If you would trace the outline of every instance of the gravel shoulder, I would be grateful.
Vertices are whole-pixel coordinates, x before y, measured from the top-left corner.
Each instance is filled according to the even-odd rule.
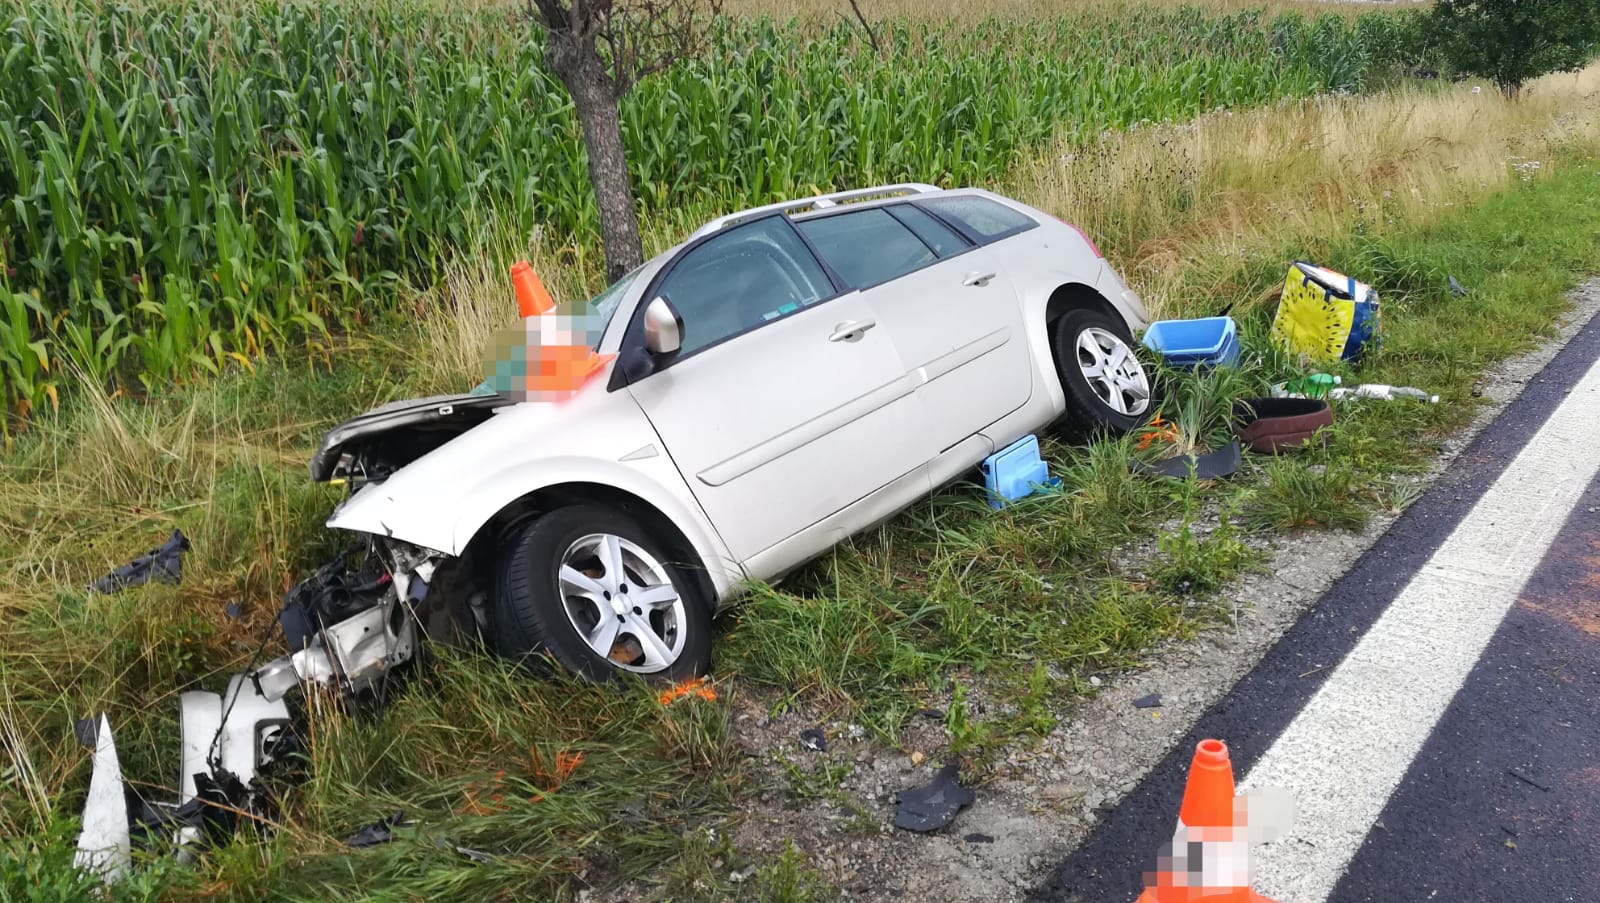
[[[858,727],[814,720],[816,714],[800,711],[774,716],[748,694],[735,702],[733,731],[766,789],[733,828],[733,845],[748,863],[769,862],[791,842],[806,852],[813,868],[847,900],[1017,901],[1091,830],[1100,814],[1114,807],[1212,705],[1225,696],[1279,638],[1395,521],[1397,513],[1379,513],[1362,532],[1289,532],[1262,541],[1268,556],[1262,571],[1246,574],[1221,595],[1234,604],[1231,622],[1186,641],[1166,643],[1150,651],[1148,668],[1101,677],[1094,697],[1059,708],[1057,727],[1038,744],[1002,755],[974,803],[938,834],[918,835],[892,828],[897,792],[929,781],[939,764],[945,731],[937,720],[914,718],[897,750],[874,743]],[[1446,441],[1433,469],[1417,479],[1422,489],[1453,463],[1464,447],[1517,396],[1578,330],[1600,311],[1600,279],[1577,288],[1572,306],[1547,342],[1492,369],[1479,384],[1482,404],[1470,427]],[[795,772],[820,778],[806,786],[833,787],[814,799],[797,799],[790,787]],[[802,730],[823,727],[830,745],[823,753],[804,748],[798,739]],[[1160,692],[1160,708],[1135,708],[1134,699]]]

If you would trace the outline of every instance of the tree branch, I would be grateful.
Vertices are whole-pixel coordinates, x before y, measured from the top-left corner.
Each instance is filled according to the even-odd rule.
[[[850,7],[854,12],[859,22],[867,37],[869,43],[872,49],[875,54],[880,53],[879,45],[874,31],[859,6],[857,0],[848,0]]]

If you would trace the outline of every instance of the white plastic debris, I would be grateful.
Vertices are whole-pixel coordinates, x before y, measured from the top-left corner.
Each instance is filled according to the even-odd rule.
[[[131,862],[129,820],[120,766],[108,717],[102,714],[95,726],[93,769],[74,864],[78,868],[97,874],[105,883],[114,883],[124,876]]]

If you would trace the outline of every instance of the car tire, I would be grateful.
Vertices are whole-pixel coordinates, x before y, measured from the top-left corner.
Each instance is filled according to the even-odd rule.
[[[590,504],[553,509],[519,530],[502,548],[498,589],[489,608],[492,646],[501,654],[516,661],[543,650],[571,672],[603,681],[629,671],[651,680],[680,681],[704,674],[710,665],[710,604],[698,580],[666,550],[666,546],[630,517],[610,508]]]
[[[1138,359],[1131,334],[1121,319],[1093,309],[1079,308],[1068,311],[1056,320],[1051,338],[1056,368],[1066,401],[1065,423],[1071,433],[1094,435],[1122,435],[1145,423],[1153,409],[1150,378]]]

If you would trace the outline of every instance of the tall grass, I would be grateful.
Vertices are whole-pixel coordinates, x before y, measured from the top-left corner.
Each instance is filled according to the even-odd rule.
[[[246,365],[268,350],[365,320],[414,286],[433,286],[494,211],[510,234],[589,239],[597,222],[571,103],[542,64],[541,38],[507,6],[450,7],[414,0],[379,3],[114,4],[99,0],[4,1],[0,72],[0,405],[25,409],[54,400],[69,363],[108,391]],[[749,205],[829,187],[905,179],[953,183],[992,182],[1024,152],[1063,132],[1080,140],[1111,128],[1365,85],[1397,31],[1390,19],[1210,12],[1186,8],[1131,8],[1115,18],[1077,11],[1033,21],[992,20],[958,26],[904,21],[880,25],[881,53],[866,49],[856,28],[726,18],[717,25],[709,52],[639,86],[624,103],[623,128],[638,197],[646,212]]]
[[[1490,86],[1406,86],[1374,96],[1288,100],[1255,110],[1213,112],[1190,122],[1129,129],[1084,142],[1064,133],[1051,150],[1020,163],[1004,188],[1049,212],[1071,218],[1095,236],[1121,270],[1134,279],[1156,316],[1210,315],[1233,298],[1224,283],[1208,296],[1193,293],[1212,270],[1220,280],[1245,248],[1360,229],[1370,234],[1425,224],[1455,211],[1469,196],[1530,178],[1549,157],[1572,147],[1586,154],[1600,150],[1600,64],[1574,73],[1548,76],[1531,84],[1518,101],[1508,101]],[[1398,292],[1415,289],[1417,280],[1400,261],[1371,260],[1367,273],[1395,277]]]

